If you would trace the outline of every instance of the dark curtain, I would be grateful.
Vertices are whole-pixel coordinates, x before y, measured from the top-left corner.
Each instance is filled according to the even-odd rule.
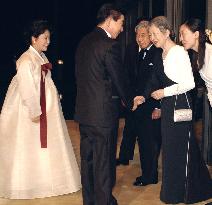
[[[119,37],[122,47],[122,56],[124,56],[125,50],[128,44],[129,44],[134,41],[135,41],[135,27],[138,22],[138,19],[143,19],[141,18],[150,19],[153,17],[160,15],[164,15],[164,0],[116,0],[117,4],[122,7],[125,12],[125,24],[124,31]]]

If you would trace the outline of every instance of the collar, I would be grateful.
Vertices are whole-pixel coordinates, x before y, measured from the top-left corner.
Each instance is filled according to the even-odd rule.
[[[110,33],[103,28],[102,27],[98,27],[100,28],[105,31],[105,32],[110,39],[112,37]]]
[[[109,38],[113,37],[111,35],[111,34],[104,29],[103,29],[106,33]]]
[[[150,48],[151,48],[153,44],[152,44],[146,48],[146,50],[150,50]]]
[[[149,50],[152,46],[154,44],[149,45],[146,49],[145,47],[144,50]],[[142,50],[139,45],[139,52]]]
[[[43,52],[40,54],[38,52],[34,47],[30,45],[29,49],[35,53],[41,60],[42,58],[42,61],[45,61],[43,57],[41,56],[44,55]]]

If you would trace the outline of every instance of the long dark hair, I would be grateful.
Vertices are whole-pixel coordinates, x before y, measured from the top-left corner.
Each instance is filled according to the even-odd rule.
[[[188,29],[194,33],[194,32],[198,31],[199,33],[199,41],[198,52],[196,52],[192,50],[192,64],[193,70],[197,70],[198,71],[202,68],[204,64],[205,54],[205,49],[206,45],[205,44],[206,42],[205,27],[204,23],[199,19],[195,18],[190,18],[192,19],[187,20],[184,24]]]

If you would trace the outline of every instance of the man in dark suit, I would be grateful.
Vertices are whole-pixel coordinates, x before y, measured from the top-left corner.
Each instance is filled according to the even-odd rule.
[[[117,201],[112,194],[112,188],[115,183],[115,166],[116,146],[120,99],[129,109],[132,109],[133,99],[131,90],[127,84],[126,75],[124,74],[121,62],[121,53],[119,44],[115,39],[123,29],[124,15],[116,8],[110,4],[105,4],[99,9],[97,16],[98,25],[92,32],[88,34],[81,40],[76,53],[76,74],[77,92],[75,112],[75,119],[79,124],[81,140],[80,148],[81,160],[81,170],[83,202],[84,205],[116,205]],[[133,110],[138,106],[134,103]]]
[[[160,151],[161,142],[160,119],[160,102],[151,98],[137,108],[134,114],[136,119],[136,129],[138,137],[138,141],[140,157],[141,164],[142,176],[137,177],[134,183],[135,186],[144,186],[150,184],[154,184],[158,182],[158,159]],[[152,44],[150,40],[148,31],[149,27],[149,21],[142,21],[135,27],[136,33],[136,40],[138,45],[137,50],[138,56],[137,60],[138,64],[136,72],[135,86],[136,88],[136,95],[139,95],[143,93],[147,83],[152,73],[154,65],[158,65],[154,60],[156,55],[161,55],[161,50],[157,48]]]

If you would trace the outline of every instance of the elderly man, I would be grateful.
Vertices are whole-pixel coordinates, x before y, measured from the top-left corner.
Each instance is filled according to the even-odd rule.
[[[137,186],[144,186],[150,184],[156,184],[158,181],[158,159],[160,151],[161,142],[160,119],[160,102],[152,98],[150,98],[142,105],[135,111],[136,125],[137,129],[139,150],[140,156],[142,175],[136,178],[134,185]],[[157,62],[154,60],[157,55],[161,55],[161,50],[155,47],[150,40],[149,35],[149,21],[141,21],[136,27],[136,39],[138,46],[138,50],[139,52],[136,82],[136,88],[137,94],[143,93],[146,86],[148,80],[149,80],[153,70],[153,66],[157,65]]]

